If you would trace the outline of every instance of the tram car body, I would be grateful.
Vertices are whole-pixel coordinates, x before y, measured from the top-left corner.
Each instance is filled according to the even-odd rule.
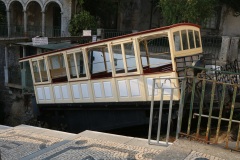
[[[197,60],[198,55],[202,53],[202,48],[200,32],[200,26],[188,23],[182,23],[139,32],[103,40],[78,45],[70,48],[58,50],[21,58],[20,63],[29,63],[32,77],[36,101],[39,111],[39,117],[50,125],[53,124],[67,127],[69,131],[76,132],[87,129],[104,130],[135,125],[139,125],[148,123],[149,110],[152,93],[152,84],[153,78],[167,77],[174,78],[179,78],[179,68],[183,68],[187,65],[191,65],[194,60]],[[181,98],[179,90],[174,90],[173,100],[177,101]],[[179,81],[175,79],[165,87],[179,86]],[[155,100],[160,102],[160,91],[156,90],[155,95]],[[176,65],[184,59],[188,59],[190,64]],[[162,101],[169,101],[169,94],[164,94]]]

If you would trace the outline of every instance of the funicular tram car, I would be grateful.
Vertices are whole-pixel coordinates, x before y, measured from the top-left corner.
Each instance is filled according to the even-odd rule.
[[[178,67],[184,68],[185,65],[191,65],[194,60],[197,60],[198,55],[202,53],[202,49],[200,31],[200,27],[194,24],[186,23],[182,23],[139,32],[112,38],[75,46],[70,48],[58,50],[21,58],[20,62],[30,64],[31,72],[36,100],[40,114],[39,116],[41,120],[48,122],[49,125],[56,124],[67,127],[69,131],[77,132],[87,129],[92,129],[101,130],[127,126],[144,124],[148,123],[149,111],[153,78],[166,77],[178,77]],[[180,92],[175,89],[173,99],[178,101],[180,97]],[[160,100],[160,96],[156,92],[155,101]],[[189,61],[189,64],[176,65],[184,61]],[[179,82],[175,79],[173,82],[175,86],[179,86]],[[168,100],[169,96],[165,94],[162,100]]]

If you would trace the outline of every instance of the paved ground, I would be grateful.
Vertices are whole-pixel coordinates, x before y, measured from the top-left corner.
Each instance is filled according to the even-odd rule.
[[[234,160],[240,159],[240,154],[216,147],[199,143],[189,141],[184,139],[178,140],[168,147],[148,145],[147,140],[138,138],[122,136],[92,131],[85,131],[78,134],[73,134],[46,129],[24,125],[14,127],[0,126],[0,142],[1,160],[17,159],[26,160],[32,159],[37,160],[59,159],[84,160],[148,160],[152,159],[159,160],[174,160],[172,159],[181,160],[206,160],[204,159],[216,160],[229,159]]]

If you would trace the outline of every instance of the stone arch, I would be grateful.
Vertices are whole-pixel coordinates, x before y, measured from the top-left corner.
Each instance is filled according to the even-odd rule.
[[[8,9],[7,6],[6,2],[2,0],[0,0],[0,4],[1,2],[5,5],[6,11]]]
[[[24,7],[25,12],[28,8],[30,3],[35,2],[39,4],[41,8],[41,11],[43,11],[43,5],[41,0],[28,0]]]
[[[43,11],[46,11],[47,6],[51,3],[57,3],[59,6],[61,10],[61,12],[63,12],[63,8],[62,3],[61,3],[57,0],[50,0],[46,2],[43,7]]]
[[[62,13],[61,6],[55,1],[48,1],[48,4],[47,2],[44,9],[45,17],[45,28],[46,28],[45,32],[47,36],[55,36],[53,37],[60,36],[61,34],[62,17]]]
[[[7,24],[8,20],[7,19],[6,4],[2,1],[0,1],[0,12],[1,16],[0,23],[0,36],[4,36],[4,37],[8,35],[8,31]]]
[[[38,0],[34,0],[32,1],[28,1],[28,3],[26,3],[26,8],[25,8],[27,20],[27,31],[29,36],[34,36],[41,35],[42,33],[42,7],[41,2],[40,4]]]
[[[22,1],[18,0],[11,0],[6,4],[6,8],[8,12],[10,9],[10,5],[11,7],[12,3],[17,2],[19,2],[22,6],[24,10],[24,5]]]

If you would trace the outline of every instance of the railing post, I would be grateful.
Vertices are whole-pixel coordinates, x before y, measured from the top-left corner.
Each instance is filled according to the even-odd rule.
[[[148,140],[148,144],[150,144],[151,137],[152,125],[153,113],[154,103],[154,99],[155,85],[155,79],[153,79],[152,88],[152,94],[151,103],[150,114],[149,125]]]
[[[184,105],[185,95],[186,83],[186,79],[184,78],[182,82],[181,90],[181,94],[179,106],[178,117],[177,126],[176,139],[180,138],[179,137],[179,134],[181,130],[183,111]]]

